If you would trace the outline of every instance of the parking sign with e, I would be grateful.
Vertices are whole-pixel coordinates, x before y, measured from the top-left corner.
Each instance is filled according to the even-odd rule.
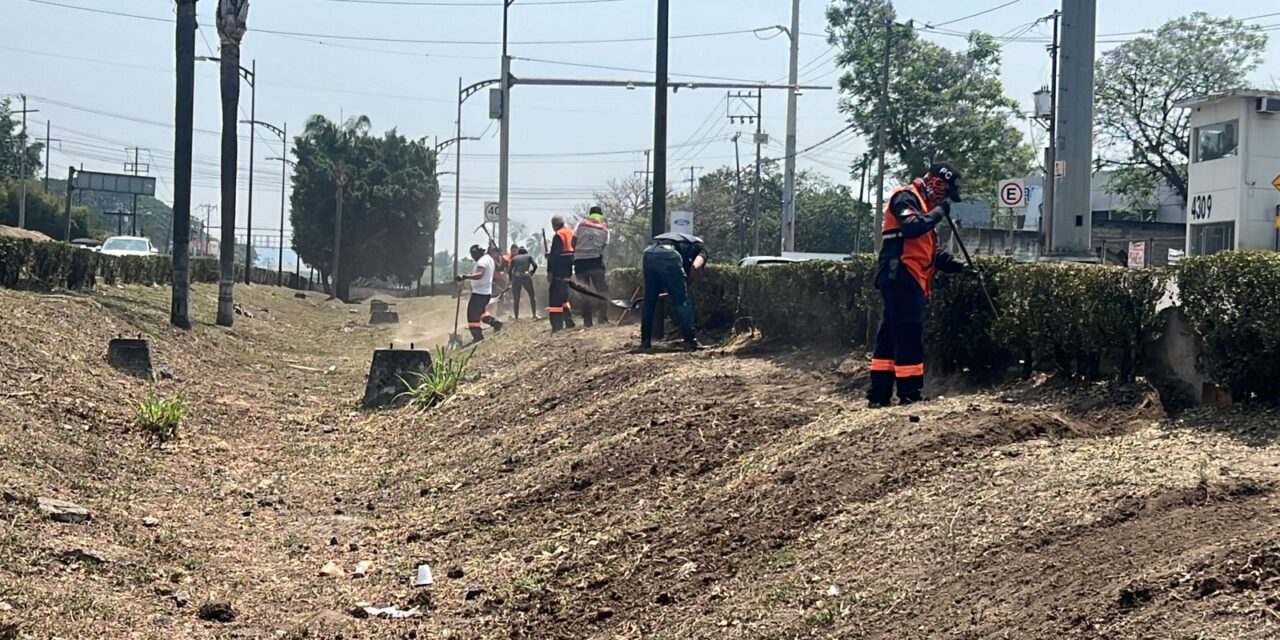
[[[1010,179],[1001,181],[998,185],[998,198],[1001,206],[1011,208],[1021,207],[1025,205],[1025,188],[1022,179]]]

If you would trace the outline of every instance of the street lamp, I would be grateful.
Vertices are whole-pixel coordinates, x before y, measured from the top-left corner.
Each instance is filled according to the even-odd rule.
[[[277,157],[266,158],[270,161],[279,160],[282,164],[282,179],[279,236],[278,267],[277,282],[278,286],[283,286],[283,270],[282,272],[283,258],[284,226],[285,221],[286,201],[286,196],[285,194],[287,178],[287,166],[294,166],[296,169],[296,162],[290,160],[283,156]],[[299,261],[295,253],[295,262]],[[284,150],[287,154],[287,145]]]
[[[251,284],[252,266],[251,259],[252,247],[253,191],[254,177],[254,158],[256,133],[255,124],[264,124],[256,121],[256,59],[252,59],[250,69],[239,66],[240,75],[251,88],[251,107],[249,120],[240,122],[251,124],[250,145],[249,176],[247,221],[245,278],[246,284]],[[194,60],[221,63],[221,58],[212,56],[197,56]]]
[[[260,125],[267,129],[280,138],[282,145],[282,156],[287,154],[288,150],[287,133],[287,122],[282,129],[263,121],[253,120],[242,120],[241,123],[247,123],[253,126]],[[250,259],[252,246],[252,199],[253,195],[251,186],[249,195],[250,199],[248,227],[248,241],[246,247],[246,265],[245,274],[246,284],[250,284],[252,272]],[[281,213],[281,221],[280,234],[281,238],[280,257],[282,258],[283,224],[284,212],[284,195],[285,163],[282,161]],[[252,184],[253,158],[251,151],[250,170],[250,186]],[[282,277],[282,268],[278,263],[278,285]],[[274,160],[278,159],[284,161],[283,157],[270,159]]]

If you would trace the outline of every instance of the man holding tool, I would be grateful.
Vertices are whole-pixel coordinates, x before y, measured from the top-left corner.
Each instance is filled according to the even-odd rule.
[[[869,406],[875,409],[890,405],[896,383],[898,398],[903,405],[921,401],[924,382],[924,330],[927,300],[935,271],[940,270],[947,273],[976,272],[972,265],[959,262],[940,249],[935,227],[950,216],[950,201],[960,202],[961,174],[947,163],[935,163],[926,173],[892,195],[884,215],[882,242],[875,282],[884,302],[883,312],[871,359],[871,385],[867,395]]]
[[[514,304],[514,318],[519,321],[519,309],[522,292],[527,292],[531,312],[534,320],[538,319],[536,311],[536,303],[533,284],[533,276],[538,268],[533,256],[529,255],[527,249],[513,246],[514,250],[514,256],[511,260],[508,270],[510,278]]]
[[[602,209],[598,206],[592,206],[587,217],[578,223],[575,233],[574,271],[576,282],[604,296],[608,296],[608,289],[605,266],[603,260],[604,252],[609,240],[609,230]],[[601,325],[608,326],[607,306],[593,302],[589,296],[584,302],[582,312],[584,326],[591,328],[598,310]]]
[[[458,274],[457,281],[472,280],[472,292],[468,302],[467,315],[468,328],[473,339],[474,344],[484,339],[482,331],[484,323],[490,325],[496,332],[502,329],[503,324],[491,315],[487,308],[493,292],[493,279],[497,269],[493,257],[477,244],[470,247],[470,255],[475,261],[475,271],[470,274]]]
[[[572,279],[575,248],[575,239],[573,230],[566,225],[564,217],[556,214],[552,219],[554,235],[548,247],[544,231],[544,247],[546,251],[547,269],[550,283],[547,310],[553,334],[563,329],[571,329],[576,326],[573,320],[571,306],[569,300],[569,283]]]
[[[678,319],[686,350],[693,351],[699,347],[694,330],[693,311],[687,297],[687,285],[693,282],[701,272],[708,258],[708,254],[701,238],[686,234],[673,232],[655,236],[643,255],[644,298],[642,312],[640,349],[652,349],[652,333],[658,298],[665,293]]]

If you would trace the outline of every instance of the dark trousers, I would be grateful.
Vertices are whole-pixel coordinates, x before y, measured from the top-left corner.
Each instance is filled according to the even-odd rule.
[[[569,290],[568,281],[572,276],[568,274],[561,275],[551,274],[549,278],[550,283],[549,287],[547,311],[553,333],[564,328],[572,328],[576,326],[573,320],[571,306],[569,299]]]
[[[647,345],[651,343],[654,320],[659,295],[664,292],[668,294],[668,303],[679,323],[681,333],[687,342],[695,339],[692,308],[687,297],[687,277],[680,254],[670,247],[663,245],[651,245],[643,254],[644,301],[642,309],[641,338],[642,344]]]
[[[574,266],[576,282],[581,285],[595,292],[607,297],[608,291],[606,272],[602,258],[594,258],[575,261]],[[601,324],[608,324],[608,305],[586,296],[582,296],[582,307],[581,311],[585,327],[593,327],[593,320],[598,315]]]
[[[898,398],[903,402],[920,401],[924,382],[924,330],[926,311],[926,298],[920,285],[906,270],[900,268],[892,279],[884,268],[877,276],[877,284],[883,300],[883,312],[873,351],[871,365],[871,386],[867,396],[869,401],[888,405],[892,397],[896,383]]]
[[[490,294],[480,294],[472,293],[469,299],[467,307],[467,325],[474,341],[483,340],[482,328],[484,324],[494,325],[496,321],[491,314],[487,311],[487,307],[492,297]]]
[[[537,318],[536,309],[536,301],[532,276],[514,276],[512,284],[513,300],[514,304],[513,307],[515,318],[519,320],[519,308],[522,295],[522,291],[527,292],[531,313],[535,319]]]

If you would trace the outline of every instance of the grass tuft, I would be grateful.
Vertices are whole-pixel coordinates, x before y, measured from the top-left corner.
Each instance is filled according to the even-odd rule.
[[[179,393],[170,398],[161,398],[152,389],[145,398],[134,406],[133,426],[146,433],[160,443],[167,442],[177,437],[179,428],[186,415],[185,397]]]
[[[430,372],[414,372],[407,381],[404,377],[399,378],[408,390],[400,394],[397,399],[405,398],[411,406],[423,410],[429,409],[439,404],[454,393],[465,377],[468,365],[475,352],[474,347],[470,352],[463,353],[438,347],[432,360]]]

